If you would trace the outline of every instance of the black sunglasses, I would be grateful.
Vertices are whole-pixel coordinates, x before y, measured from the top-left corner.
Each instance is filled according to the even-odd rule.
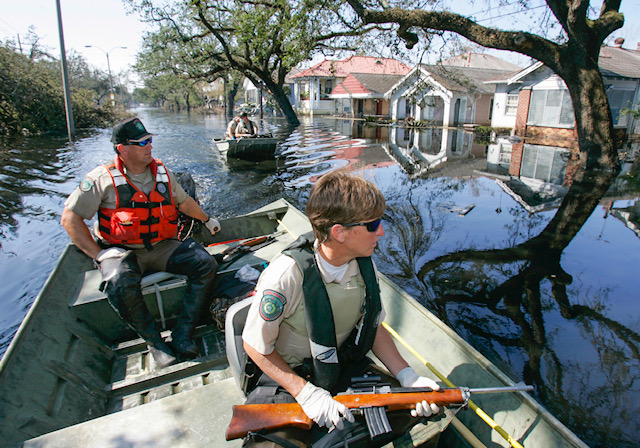
[[[365,226],[368,231],[371,232],[376,232],[381,224],[382,219],[380,218],[373,221],[361,223],[341,224],[342,226],[347,227],[361,226]]]
[[[129,145],[134,145],[145,146],[148,144],[152,143],[152,137],[149,137],[149,138],[142,141],[136,142],[132,142],[130,141],[126,143]]]

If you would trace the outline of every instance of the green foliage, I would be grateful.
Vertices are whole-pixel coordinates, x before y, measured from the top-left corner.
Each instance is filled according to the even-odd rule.
[[[42,56],[24,55],[14,49],[10,42],[0,45],[0,134],[6,135],[22,133],[28,134],[52,131],[64,131],[66,127],[62,81],[59,62]],[[71,83],[72,105],[76,127],[107,127],[115,118],[114,110],[109,106],[96,106],[96,92],[85,88],[75,88]],[[77,79],[86,81],[86,77],[78,76]]]
[[[229,79],[234,73],[247,77],[253,84],[270,93],[278,106],[290,122],[298,122],[284,89],[285,76],[300,62],[311,59],[318,52],[328,53],[359,48],[362,36],[374,28],[351,23],[343,18],[354,15],[349,6],[337,0],[307,0],[303,1],[283,0],[255,1],[231,0],[128,0],[134,11],[142,14],[147,21],[156,23],[159,28],[145,37],[145,49],[137,65],[146,80],[160,74],[209,82],[219,78]]]

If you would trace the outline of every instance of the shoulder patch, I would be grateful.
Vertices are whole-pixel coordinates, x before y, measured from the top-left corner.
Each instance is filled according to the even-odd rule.
[[[261,317],[266,321],[273,321],[277,319],[282,315],[286,302],[286,298],[282,294],[272,290],[265,290],[260,302],[259,312]]]
[[[80,189],[85,192],[91,190],[91,189],[93,186],[93,182],[92,180],[88,178],[84,178],[81,182],[80,185]]]

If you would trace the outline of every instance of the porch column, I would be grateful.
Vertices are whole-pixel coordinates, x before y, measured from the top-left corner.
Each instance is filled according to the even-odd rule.
[[[442,97],[444,105],[443,110],[443,121],[442,126],[446,128],[450,126],[451,122],[451,98],[447,96]],[[444,142],[444,138],[443,136],[443,140]]]

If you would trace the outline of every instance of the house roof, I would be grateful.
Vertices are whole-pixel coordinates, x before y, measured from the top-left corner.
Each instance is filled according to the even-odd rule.
[[[365,73],[351,73],[332,90],[331,95],[342,96],[346,95],[351,96],[361,96],[378,97],[382,98],[386,92],[398,82],[404,75],[375,74]]]
[[[291,79],[310,77],[320,77],[345,78],[351,73],[385,74],[404,75],[410,71],[411,67],[399,61],[389,58],[380,58],[368,56],[352,56],[343,60],[326,60],[321,62],[310,68],[290,76]]]
[[[621,47],[602,46],[599,56],[599,65],[602,76],[613,77],[629,78],[636,79],[640,78],[640,51],[625,49]]]
[[[636,50],[631,50],[618,47],[603,46],[600,51],[599,58],[599,65],[601,74],[605,77],[613,77],[633,79],[640,79],[640,51]],[[493,79],[486,81],[486,83],[503,83],[512,84],[520,81],[528,75],[543,67],[543,63],[538,61],[532,64],[528,67],[519,71],[502,75]]]
[[[437,82],[450,91],[458,91],[482,93],[494,93],[495,87],[484,83],[487,81],[505,73],[504,70],[466,67],[434,65],[423,65],[422,69],[430,74]]]
[[[302,70],[297,68],[293,68],[285,77],[285,83],[289,84],[293,82],[292,78],[296,75],[302,71]]]
[[[438,65],[465,67],[491,69],[513,72],[521,69],[521,67],[503,60],[495,56],[487,54],[469,52],[464,54],[453,57],[442,62]]]

